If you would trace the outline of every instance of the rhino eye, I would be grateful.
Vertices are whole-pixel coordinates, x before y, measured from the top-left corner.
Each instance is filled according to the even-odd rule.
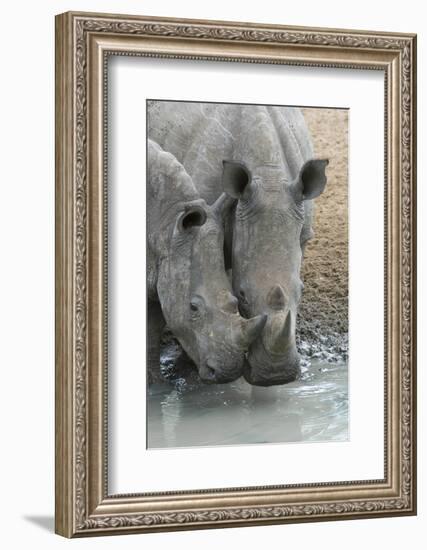
[[[189,308],[190,306],[190,312],[193,319],[198,319],[202,314],[204,310],[204,299],[200,296],[196,295],[191,298]]]
[[[247,301],[245,292],[241,289],[239,292],[240,301],[243,303],[247,303]]]

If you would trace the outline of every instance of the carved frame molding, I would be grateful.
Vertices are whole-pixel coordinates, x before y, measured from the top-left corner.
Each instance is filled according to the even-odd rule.
[[[416,335],[415,331],[416,287],[415,179],[416,173],[416,39],[415,35],[273,26],[241,23],[171,19],[67,12],[56,17],[56,409],[56,532],[67,537],[107,534],[354,518],[416,514],[416,460],[415,386]],[[385,72],[386,254],[386,344],[385,479],[359,482],[313,484],[126,495],[108,495],[106,474],[107,462],[106,443],[107,435],[105,305],[105,224],[106,134],[106,60],[109,55],[134,55],[236,62],[294,64],[304,66],[367,68]]]

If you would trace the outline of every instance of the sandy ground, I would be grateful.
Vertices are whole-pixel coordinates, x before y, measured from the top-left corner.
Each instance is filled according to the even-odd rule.
[[[315,236],[307,245],[302,271],[302,275],[305,286],[300,312],[299,334],[304,340],[313,341],[319,340],[319,335],[327,339],[333,338],[335,334],[346,335],[348,330],[348,131],[348,111],[339,109],[311,108],[304,108],[303,113],[311,133],[316,157],[329,159],[330,163],[327,169],[328,183],[324,192],[315,202],[314,228]]]

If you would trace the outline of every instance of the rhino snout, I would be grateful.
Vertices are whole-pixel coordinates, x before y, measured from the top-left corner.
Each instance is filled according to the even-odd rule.
[[[295,346],[288,350],[287,354],[280,357],[273,357],[267,352],[262,344],[259,340],[256,345],[252,347],[244,366],[243,371],[243,375],[246,381],[252,385],[267,386],[286,384],[294,381],[300,376],[300,358]]]
[[[264,328],[261,338],[257,339],[249,349],[243,371],[244,377],[250,384],[264,386],[268,386],[288,383],[297,379],[300,373],[300,358],[296,348],[294,315],[291,310],[277,312],[269,316]]]

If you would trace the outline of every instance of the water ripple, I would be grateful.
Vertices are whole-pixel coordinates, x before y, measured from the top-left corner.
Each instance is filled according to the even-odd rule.
[[[150,387],[148,399],[148,448],[155,448],[251,444],[314,441],[348,441],[348,375],[346,363],[331,363],[315,360],[305,370],[300,380],[286,385],[267,388],[251,386],[242,379],[227,385],[203,385],[181,392],[167,384]]]

